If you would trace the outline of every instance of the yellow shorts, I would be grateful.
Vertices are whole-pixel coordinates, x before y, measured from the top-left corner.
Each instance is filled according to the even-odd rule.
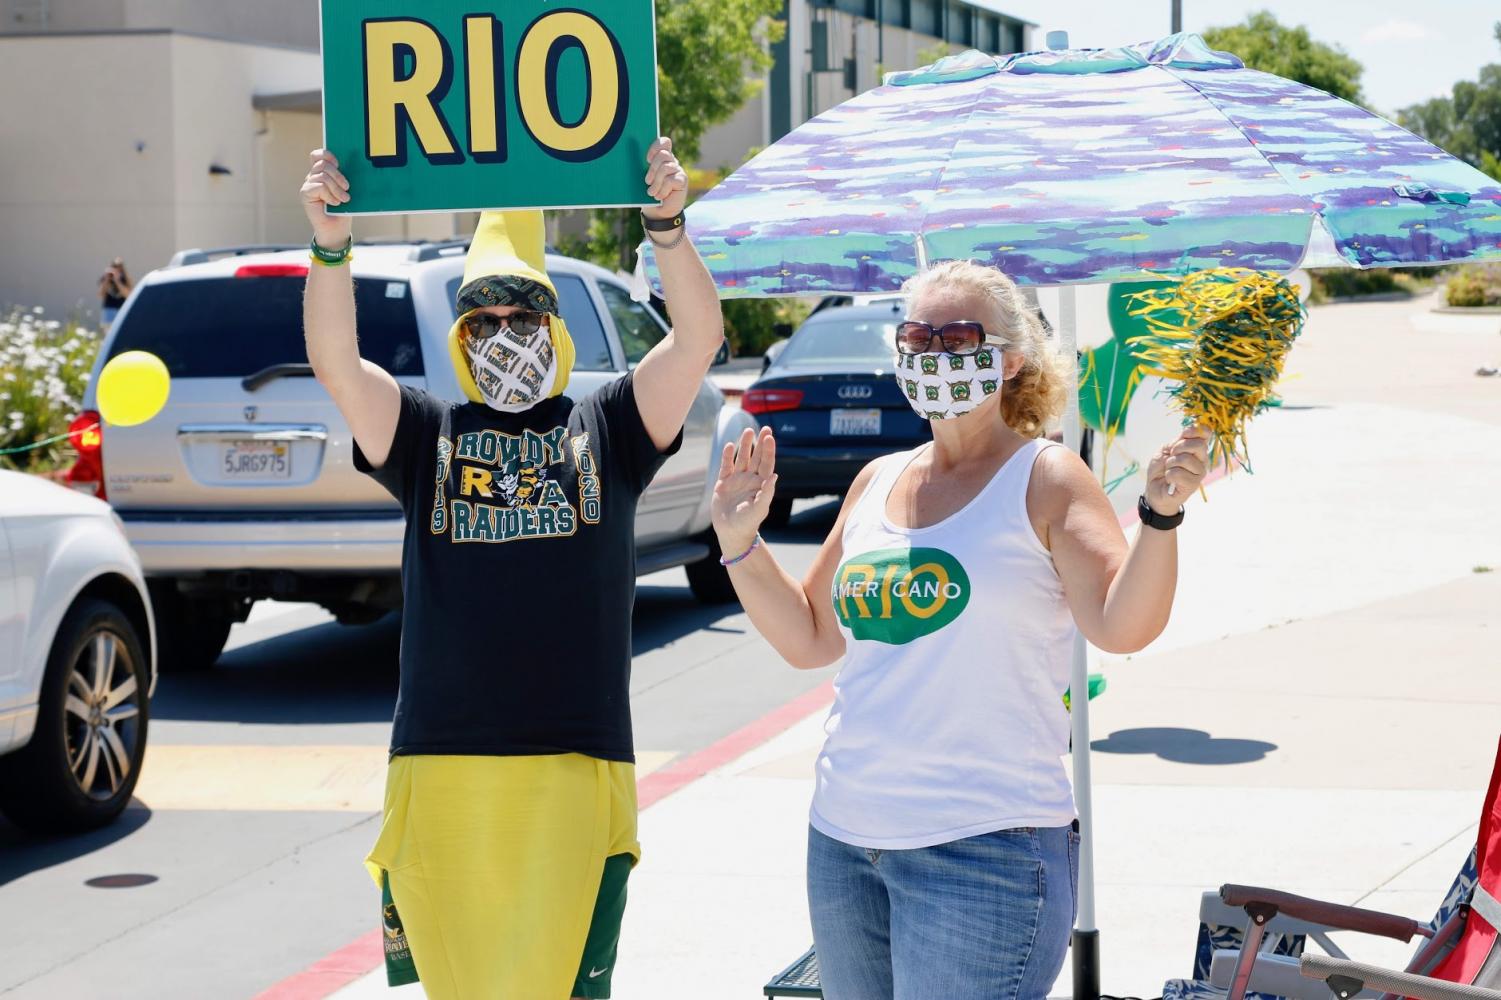
[[[423,986],[433,1000],[567,1000],[576,981],[607,857],[626,854],[639,861],[634,765],[571,754],[543,756],[397,756],[389,764],[382,829],[365,863],[378,886],[384,870]]]

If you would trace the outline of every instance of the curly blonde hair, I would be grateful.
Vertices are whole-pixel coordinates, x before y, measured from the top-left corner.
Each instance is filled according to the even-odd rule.
[[[1002,272],[970,261],[951,261],[936,266],[906,281],[902,290],[910,306],[918,297],[941,291],[971,292],[990,310],[990,316],[974,317],[984,322],[988,333],[1005,339],[1004,352],[1020,353],[1024,362],[1017,375],[1003,383],[1000,406],[1002,419],[1014,430],[1029,438],[1042,437],[1066,407],[1070,365],[1053,347],[1035,308],[1030,305],[1016,284]]]

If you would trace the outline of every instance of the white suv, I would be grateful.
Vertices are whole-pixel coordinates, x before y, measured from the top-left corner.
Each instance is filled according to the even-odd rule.
[[[73,494],[41,478],[0,470],[0,810],[20,826],[39,832],[73,832],[100,826],[116,818],[130,800],[145,753],[150,695],[155,679],[151,606],[141,568],[119,522],[105,503]]]
[[[257,598],[319,602],[343,622],[366,622],[400,605],[402,513],[385,491],[353,466],[350,431],[306,362],[301,304],[308,259],[306,249],[251,247],[178,253],[169,265],[143,278],[122,309],[100,352],[96,369],[125,350],[146,350],[162,358],[172,377],[171,396],[162,414],[137,428],[106,427],[97,449],[82,449],[68,481],[108,499],[124,522],[153,588],[164,670],[193,669],[215,661],[233,622],[243,620]],[[405,384],[421,386],[442,398],[462,399],[446,345],[464,265],[465,243],[358,245],[353,260],[360,352]],[[636,527],[638,574],[683,564],[695,595],[708,602],[734,600],[710,527],[708,506],[721,445],[754,424],[706,378],[686,424],[684,443],[640,501]],[[581,261],[549,254],[547,265],[578,354],[567,394],[578,398],[624,373],[667,333],[664,321],[609,272]],[[91,389],[76,427],[98,422]]]

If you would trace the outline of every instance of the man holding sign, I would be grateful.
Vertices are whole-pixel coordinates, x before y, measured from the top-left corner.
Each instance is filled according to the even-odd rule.
[[[387,946],[405,936],[429,997],[608,998],[628,874],[639,855],[628,689],[636,501],[664,460],[681,443],[681,428],[724,335],[715,287],[683,227],[688,178],[664,137],[650,148],[645,190],[661,203],[643,210],[676,322],[674,330],[628,374],[577,403],[564,396],[574,353],[544,261],[540,211],[485,212],[471,245],[448,346],[467,402],[447,402],[405,385],[358,354],[349,221],[326,210],[349,203],[352,189],[332,152],[316,150],[301,196],[314,232],[305,306],[308,358],[354,433],[356,465],[384,485],[405,509],[401,674],[383,825],[367,864],[385,890]]]
[[[399,0],[323,0],[326,144],[341,154],[316,150],[301,194],[314,233],[304,312],[308,359],[353,431],[356,465],[384,485],[405,509],[401,675],[382,828],[366,863],[380,887],[389,982],[420,980],[431,998],[608,998],[629,874],[639,856],[629,688],[636,501],[681,438],[681,428],[724,335],[715,287],[683,227],[688,180],[667,139],[656,139],[651,0],[579,0],[564,11],[541,0],[512,0],[492,14],[469,0]],[[484,212],[469,249],[447,348],[466,402],[451,402],[399,383],[358,354],[349,213],[513,208]],[[541,206],[640,203],[677,326],[629,375],[576,402],[564,396],[575,354],[545,262]]]

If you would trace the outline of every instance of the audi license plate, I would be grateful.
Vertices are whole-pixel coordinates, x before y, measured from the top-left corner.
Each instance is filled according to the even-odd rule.
[[[881,409],[836,409],[831,411],[831,435],[844,435],[877,436],[881,434]]]
[[[239,481],[281,480],[291,478],[290,444],[286,442],[256,441],[236,441],[225,443],[222,447],[220,470],[225,479]]]

